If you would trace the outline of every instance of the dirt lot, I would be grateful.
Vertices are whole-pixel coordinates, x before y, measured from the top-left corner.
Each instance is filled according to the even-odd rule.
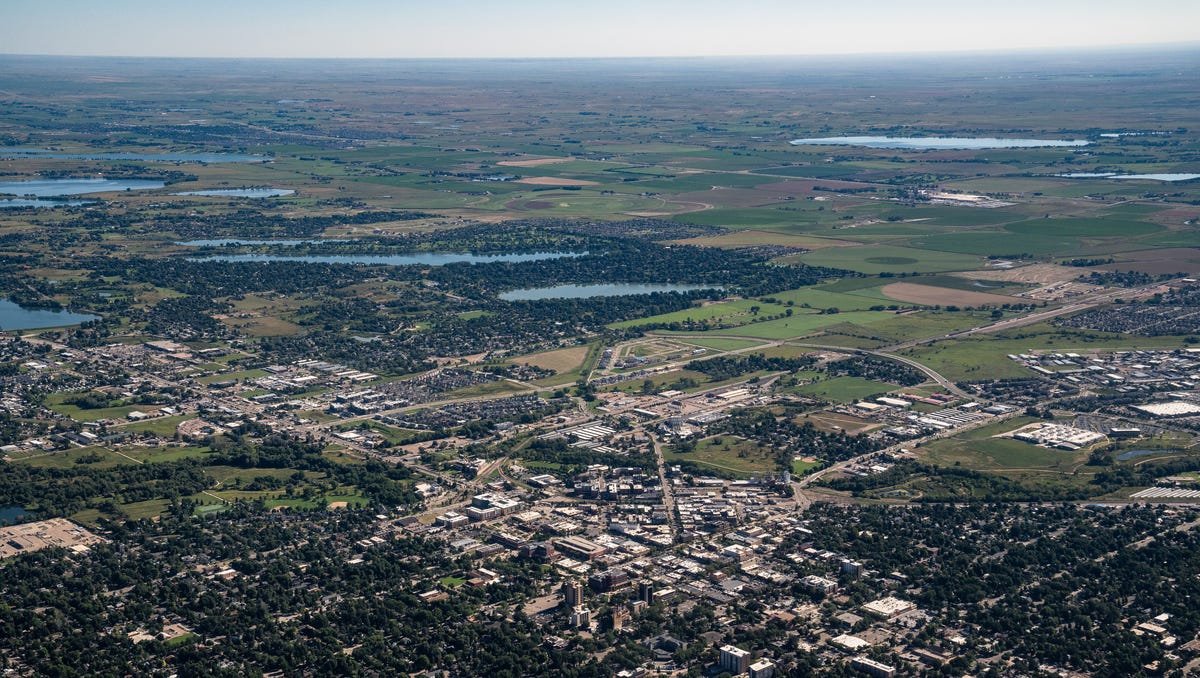
[[[882,293],[889,298],[905,302],[929,305],[954,305],[968,307],[974,307],[988,305],[1000,305],[1014,302],[1013,298],[1008,296],[910,283],[892,283],[881,288]]]
[[[571,161],[573,158],[565,157],[551,157],[547,158],[535,158],[523,160],[509,160],[497,162],[497,165],[511,167],[535,167],[562,163]]]
[[[530,177],[516,180],[516,183],[546,186],[583,186],[598,185],[598,182],[586,180],[554,177]]]
[[[1061,266],[1054,264],[1034,264],[1005,270],[993,270],[966,272],[957,274],[958,276],[970,279],[1043,284],[1072,280],[1076,278],[1087,270],[1074,267]]]
[[[555,371],[557,373],[567,372],[581,365],[588,352],[588,346],[573,347],[529,355],[521,358],[517,358],[514,362],[530,365]]]

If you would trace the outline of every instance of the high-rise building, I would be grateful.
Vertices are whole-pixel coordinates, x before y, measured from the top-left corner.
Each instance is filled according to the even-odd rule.
[[[562,588],[566,605],[573,608],[582,604],[583,600],[583,587],[582,583],[576,580],[572,580],[565,583]]]
[[[654,586],[652,582],[646,581],[641,581],[638,585],[638,600],[645,602],[648,605],[653,604],[654,600]]]
[[[588,608],[581,606],[577,606],[573,610],[569,620],[571,626],[575,628],[586,628],[590,626],[591,620],[591,612]]]
[[[720,665],[721,669],[735,675],[741,675],[748,672],[750,663],[751,653],[731,645],[727,645],[720,648]]]

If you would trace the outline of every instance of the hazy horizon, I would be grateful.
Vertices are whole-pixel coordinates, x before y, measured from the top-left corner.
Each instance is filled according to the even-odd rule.
[[[337,5],[313,0],[263,0],[252,3],[216,0],[202,5],[125,0],[98,3],[75,0],[10,0],[0,5],[0,44],[4,54],[17,55],[155,58],[482,59],[777,57],[1014,52],[1114,49],[1129,47],[1182,47],[1200,41],[1200,4],[1186,0],[1146,0],[1137,7],[1109,0],[1013,1],[997,12],[994,3],[921,0],[905,3],[858,0],[833,6],[823,3],[752,0],[735,4],[713,0],[614,0],[604,3],[563,3],[541,0],[489,3],[478,0],[453,0],[437,4],[365,0]]]

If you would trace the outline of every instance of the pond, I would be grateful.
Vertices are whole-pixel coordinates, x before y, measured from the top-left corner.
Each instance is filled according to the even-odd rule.
[[[20,522],[25,516],[30,515],[23,507],[14,505],[12,506],[0,506],[0,525],[8,525]]]
[[[53,200],[37,198],[12,198],[8,199],[0,199],[0,209],[9,208],[23,208],[27,207],[44,208],[49,208],[84,205],[89,203],[89,201],[77,200]]]
[[[511,254],[480,254],[464,253],[420,252],[391,255],[291,255],[245,254],[218,255],[191,259],[195,261],[253,262],[294,262],[404,266],[413,265],[438,266],[456,263],[467,263],[524,262],[583,256],[587,253],[556,253],[552,252]]]
[[[67,152],[15,147],[17,148],[0,148],[0,159],[15,159],[36,157],[44,158],[78,160],[171,162],[176,163],[258,163],[271,161],[270,157],[257,155],[211,152],[144,153],[126,152]]]
[[[71,326],[99,318],[93,315],[60,310],[24,308],[7,299],[0,299],[0,331],[22,330],[54,327]]]
[[[266,198],[293,195],[296,191],[292,189],[264,188],[244,188],[240,189],[219,189],[201,190],[172,193],[173,196],[231,197],[260,198]]]
[[[718,290],[718,286],[704,285],[649,283],[605,283],[601,284],[580,285],[568,284],[546,287],[511,290],[498,295],[500,299],[507,301],[521,301],[551,299],[572,299],[617,296],[643,295],[657,293],[686,292],[700,290]]]
[[[1178,452],[1178,450],[1160,449],[1137,449],[1125,451],[1116,457],[1116,461],[1128,461],[1128,460],[1144,456],[1159,454],[1164,454],[1174,452]]]
[[[961,150],[1083,146],[1089,143],[1083,140],[1001,138],[937,137],[846,136],[845,136],[797,139],[790,142],[791,145],[839,145],[894,149],[925,150]]]
[[[151,180],[91,179],[67,178],[65,179],[45,179],[25,181],[10,181],[0,182],[0,194],[8,194],[20,196],[49,197],[66,196],[130,190],[145,190],[162,188],[165,184],[161,181]]]

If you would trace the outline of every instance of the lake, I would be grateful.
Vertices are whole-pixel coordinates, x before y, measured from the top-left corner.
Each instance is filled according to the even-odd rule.
[[[24,181],[8,181],[0,182],[0,194],[9,194],[21,196],[52,197],[132,190],[146,190],[162,188],[165,184],[161,181],[149,180],[89,179],[73,178],[69,179],[47,179]]]
[[[1100,178],[1120,180],[1153,180],[1170,182],[1200,179],[1200,173],[1156,173],[1134,174],[1099,173],[1078,172],[1056,175],[1065,178]]]
[[[20,522],[25,516],[30,515],[22,506],[0,506],[0,525],[8,525]]]
[[[89,201],[75,200],[52,200],[36,198],[13,198],[11,199],[0,199],[0,209],[9,208],[22,208],[26,207],[45,208],[50,208],[88,204]]]
[[[797,139],[788,143],[792,145],[840,145],[892,149],[927,150],[937,149],[948,150],[1002,149],[1049,147],[1070,147],[1086,145],[1090,142],[1080,140],[1040,139],[975,138],[953,137],[901,137],[879,136],[842,136],[834,137]]]
[[[546,287],[511,290],[500,294],[498,298],[508,301],[518,301],[552,299],[569,299],[618,296],[643,295],[657,293],[686,292],[700,290],[715,290],[720,288],[716,286],[679,284],[647,283],[605,283],[601,284],[582,285],[568,284]]]
[[[221,189],[201,190],[172,193],[173,196],[230,197],[263,198],[286,196],[294,194],[296,190],[288,189],[264,188],[246,188],[242,189]]]
[[[392,255],[291,255],[245,254],[219,255],[191,259],[195,261],[253,262],[294,262],[404,266],[413,265],[438,266],[456,263],[467,263],[524,262],[584,256],[588,253],[536,253],[484,255],[465,253],[421,252]]]
[[[14,159],[35,157],[57,159],[115,161],[137,161],[210,164],[221,163],[258,163],[270,161],[270,157],[258,155],[210,152],[178,153],[93,152],[65,152],[17,147],[19,148],[0,148],[0,159]]]
[[[7,331],[69,326],[97,319],[97,316],[61,310],[39,309],[26,309],[13,302],[6,299],[0,299],[0,330]]]

